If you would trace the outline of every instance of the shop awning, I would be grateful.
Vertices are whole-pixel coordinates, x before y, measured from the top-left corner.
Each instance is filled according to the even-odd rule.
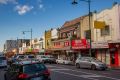
[[[29,53],[35,53],[39,52],[39,49],[38,49],[28,48],[30,49],[25,49],[24,52]]]

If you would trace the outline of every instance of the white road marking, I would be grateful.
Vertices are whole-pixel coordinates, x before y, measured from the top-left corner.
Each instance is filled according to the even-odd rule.
[[[71,70],[69,69],[50,69],[51,71],[60,70]]]
[[[53,71],[55,72],[63,74],[65,74],[73,76],[82,78],[82,77],[82,76],[69,73],[58,71]],[[83,78],[94,80],[98,80],[100,79],[96,79],[87,77],[83,77]]]
[[[79,75],[82,77],[86,78],[87,76],[87,78],[92,77],[103,77],[99,75]]]
[[[69,69],[71,71],[85,73],[83,74],[95,75],[103,77],[110,79],[116,80],[120,80],[120,79],[111,77],[106,76],[102,75],[98,75],[98,74],[91,73],[80,71]],[[59,68],[64,68],[65,70],[65,67],[62,67],[54,66],[52,67]],[[66,69],[67,69],[67,68],[66,67]],[[59,71],[58,70],[58,72],[59,72]],[[67,74],[68,74],[68,73],[67,72]],[[73,73],[73,75],[74,75],[74,74]],[[79,74],[79,76],[80,76],[80,75]]]

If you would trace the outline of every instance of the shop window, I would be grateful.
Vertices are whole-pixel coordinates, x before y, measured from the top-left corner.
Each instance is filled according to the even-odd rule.
[[[110,34],[110,28],[108,24],[107,26],[104,27],[106,28],[101,29],[101,36],[111,35]]]
[[[68,39],[71,35],[71,33],[70,32],[68,34],[67,32]]]
[[[90,39],[90,30],[86,30],[84,33],[84,35],[86,39]]]

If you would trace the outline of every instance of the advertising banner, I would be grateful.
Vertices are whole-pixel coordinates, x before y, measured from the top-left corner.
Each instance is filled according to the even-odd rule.
[[[89,44],[86,39],[83,39],[79,40],[72,40],[72,49],[85,49],[90,48],[89,45]]]

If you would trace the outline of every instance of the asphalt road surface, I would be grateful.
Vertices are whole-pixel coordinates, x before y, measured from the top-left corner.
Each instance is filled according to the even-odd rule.
[[[75,66],[68,65],[54,64],[46,64],[46,65],[49,69],[51,73],[51,79],[54,80],[120,80],[120,70],[111,70],[111,69],[104,71],[95,70],[85,69],[76,69]],[[5,72],[4,69],[0,69],[0,80],[4,80],[4,77],[3,76]]]
[[[49,65],[50,64],[46,65],[50,70],[51,72],[51,79],[54,80],[120,80],[120,70],[109,70],[111,69],[104,71],[95,70],[85,69],[76,69],[75,66],[65,65],[55,64]]]

